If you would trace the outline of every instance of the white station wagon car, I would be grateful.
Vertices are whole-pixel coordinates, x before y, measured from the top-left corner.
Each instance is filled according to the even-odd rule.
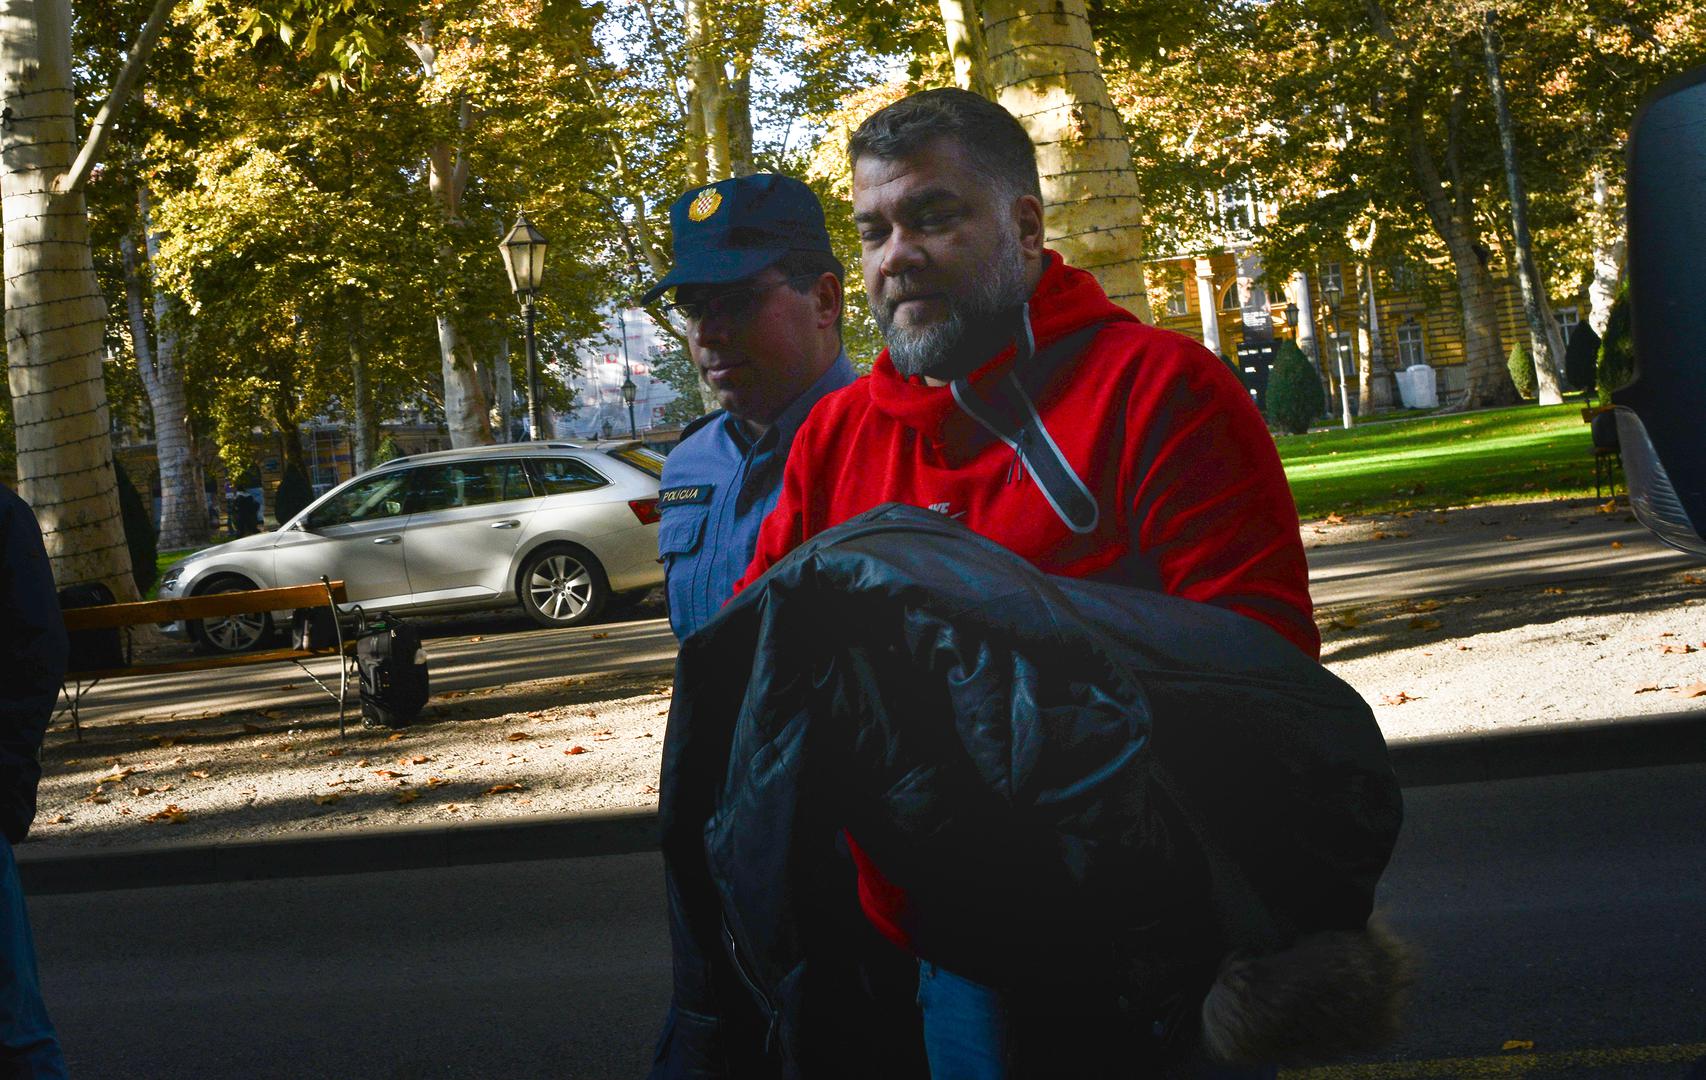
[[[612,601],[640,597],[664,579],[658,555],[658,486],[663,456],[635,442],[600,450],[563,442],[538,442],[442,451],[395,459],[330,490],[275,532],[257,534],[195,553],[168,569],[160,584],[159,598],[315,583],[323,576],[345,581],[349,602],[367,611],[430,612],[499,608],[518,603],[542,627],[568,627],[591,621]],[[266,643],[289,613],[174,622],[163,629],[217,652],[243,651]]]

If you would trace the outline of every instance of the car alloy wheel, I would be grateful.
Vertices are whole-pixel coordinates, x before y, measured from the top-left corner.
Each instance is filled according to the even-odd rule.
[[[548,628],[579,625],[597,618],[609,593],[601,569],[592,561],[560,549],[545,552],[531,559],[521,581],[525,609],[536,622]]]
[[[191,623],[191,632],[196,641],[209,651],[217,653],[238,653],[254,650],[271,639],[273,629],[270,615],[266,613],[247,613],[201,619]],[[227,579],[197,593],[202,595],[253,590],[255,586],[245,581],[234,579]]]

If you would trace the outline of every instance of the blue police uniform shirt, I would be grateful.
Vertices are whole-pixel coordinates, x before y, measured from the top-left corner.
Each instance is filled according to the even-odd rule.
[[[665,568],[671,626],[681,640],[709,621],[725,603],[750,562],[762,522],[779,500],[786,458],[797,431],[816,402],[829,393],[852,383],[857,375],[843,352],[809,389],[787,407],[774,424],[755,440],[740,421],[725,413],[715,413],[699,423],[667,457],[660,485],[659,549]]]

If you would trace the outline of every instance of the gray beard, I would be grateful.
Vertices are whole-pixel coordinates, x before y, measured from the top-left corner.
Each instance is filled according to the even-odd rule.
[[[974,372],[1010,341],[1014,330],[1013,313],[1030,298],[1025,278],[1026,265],[1016,231],[1006,230],[989,272],[974,279],[969,295],[949,300],[949,314],[940,322],[917,328],[895,327],[891,305],[884,303],[873,305],[878,324],[896,371],[904,377],[925,376],[948,381]],[[904,292],[904,281],[896,281],[897,288]]]

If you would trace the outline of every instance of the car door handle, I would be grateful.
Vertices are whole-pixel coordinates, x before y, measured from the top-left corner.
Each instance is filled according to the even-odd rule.
[[[496,529],[509,529],[518,527],[520,523],[518,519],[509,519],[492,523],[489,528]]]
[[[400,543],[401,537],[396,535],[389,535],[376,538],[372,542],[377,545],[392,544]]]

